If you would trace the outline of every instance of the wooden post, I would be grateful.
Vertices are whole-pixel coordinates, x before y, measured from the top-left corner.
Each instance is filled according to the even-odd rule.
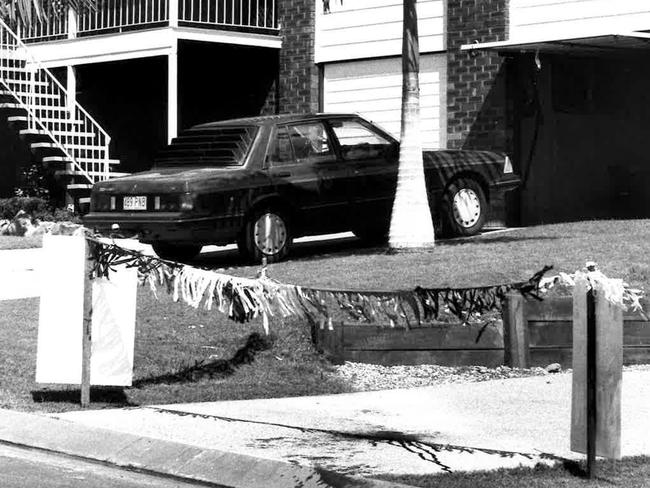
[[[83,321],[82,346],[82,363],[81,386],[81,397],[80,402],[82,408],[87,408],[90,404],[90,384],[91,362],[92,330],[92,285],[91,274],[93,267],[88,241],[84,239],[85,243],[84,247],[85,251],[84,282]]]
[[[591,291],[587,280],[576,280],[573,296],[573,361],[571,431],[571,451],[587,454],[587,473],[590,478],[596,477],[596,455],[619,460],[621,455],[621,395],[623,352],[623,313],[620,307],[608,301],[601,290]]]
[[[332,363],[337,364],[342,364],[344,361],[343,334],[344,328],[344,323],[342,322],[335,324],[331,329],[328,324],[328,320],[323,318],[320,322],[316,333],[317,339],[317,346],[318,350],[325,354]]]
[[[597,376],[597,354],[596,323],[595,300],[593,289],[588,289],[586,296],[587,328],[587,338],[586,336],[587,347],[586,370],[587,370],[586,395],[587,400],[586,404],[587,416],[587,471],[589,479],[594,479],[596,471],[596,438],[597,416],[596,394]]]
[[[522,368],[526,368],[530,366],[529,336],[527,324],[524,314],[524,298],[519,292],[511,291],[507,295],[503,312],[504,348],[504,360],[505,364],[511,367]]]

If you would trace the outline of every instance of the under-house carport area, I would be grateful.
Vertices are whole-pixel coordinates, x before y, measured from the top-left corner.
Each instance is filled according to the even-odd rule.
[[[648,130],[650,122],[650,35],[636,32],[628,35],[602,35],[576,39],[544,40],[522,43],[507,41],[480,45],[473,48],[497,50],[507,58],[510,80],[508,97],[511,102],[510,125],[513,132],[513,161],[524,182],[520,191],[521,224],[531,224],[601,218],[638,218],[650,216],[650,163]]]
[[[168,142],[168,101],[167,76],[168,64],[165,56],[153,57],[77,66],[78,98],[111,134],[113,154],[120,160],[120,171],[133,172],[149,168],[157,151]],[[265,110],[273,112],[272,100],[278,69],[278,50],[260,47],[204,43],[187,41],[178,43],[178,99],[177,126],[179,131],[199,123],[238,117],[258,115]]]

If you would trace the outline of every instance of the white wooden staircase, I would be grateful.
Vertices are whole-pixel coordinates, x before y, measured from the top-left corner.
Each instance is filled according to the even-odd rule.
[[[0,18],[0,111],[4,112],[8,121],[30,145],[33,154],[45,165],[51,165],[76,204],[87,203],[92,183],[123,175],[110,170],[120,161],[109,158],[110,138],[106,132],[87,112],[52,74],[29,54],[29,49]]]

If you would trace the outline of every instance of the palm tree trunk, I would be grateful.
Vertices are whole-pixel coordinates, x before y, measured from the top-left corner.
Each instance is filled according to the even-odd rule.
[[[389,249],[433,248],[435,240],[433,224],[425,185],[420,122],[419,77],[419,54],[416,0],[403,0],[404,6],[402,64],[403,79],[401,121],[401,135],[397,187],[392,212],[389,235]]]

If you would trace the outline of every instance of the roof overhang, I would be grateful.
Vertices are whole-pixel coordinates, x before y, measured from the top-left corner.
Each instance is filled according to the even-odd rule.
[[[467,51],[490,50],[506,55],[533,52],[595,55],[650,51],[650,33],[640,32],[626,32],[624,33],[612,33],[588,35],[579,37],[514,40],[469,44],[463,45],[460,50]]]

